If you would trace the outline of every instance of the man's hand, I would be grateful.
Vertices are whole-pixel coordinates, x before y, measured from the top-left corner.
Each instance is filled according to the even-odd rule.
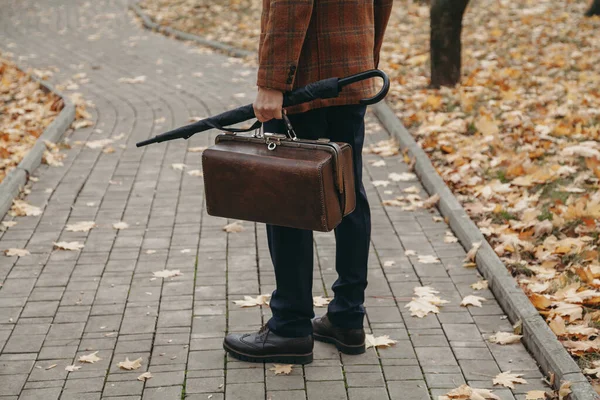
[[[278,119],[282,119],[282,115],[283,93],[280,91],[262,87],[258,87],[258,92],[255,100],[253,106],[256,118],[261,122],[265,122],[274,118]]]

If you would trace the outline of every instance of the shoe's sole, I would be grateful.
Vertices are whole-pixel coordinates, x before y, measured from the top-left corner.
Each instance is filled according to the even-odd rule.
[[[313,353],[303,354],[279,354],[264,356],[250,355],[231,349],[225,344],[223,344],[224,350],[236,359],[243,361],[261,363],[259,362],[270,363],[293,364],[300,364],[302,365],[311,363],[313,360]]]
[[[363,354],[367,351],[364,343],[360,345],[347,345],[341,342],[334,338],[320,335],[313,333],[314,339],[318,341],[335,345],[338,350],[344,354],[351,355],[358,355]]]

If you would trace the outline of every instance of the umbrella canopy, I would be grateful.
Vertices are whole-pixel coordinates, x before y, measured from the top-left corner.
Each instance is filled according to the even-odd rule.
[[[344,86],[358,81],[375,77],[383,78],[383,86],[379,93],[371,98],[359,100],[361,104],[373,104],[383,99],[389,90],[389,78],[383,71],[375,69],[342,78],[327,78],[283,94],[283,108],[307,102],[316,99],[336,98]],[[137,143],[138,148],[149,144],[162,142],[180,138],[187,139],[196,133],[212,129],[226,130],[232,132],[244,132],[253,130],[261,126],[261,122],[257,121],[249,128],[244,129],[230,128],[224,128],[255,117],[253,103],[222,113],[176,129]]]

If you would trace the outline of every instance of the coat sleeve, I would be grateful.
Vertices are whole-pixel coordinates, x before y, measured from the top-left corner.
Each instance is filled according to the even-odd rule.
[[[374,0],[374,16],[375,28],[374,55],[374,65],[376,69],[379,63],[380,53],[384,37],[384,34],[390,17],[393,3],[393,0]]]
[[[259,44],[257,85],[263,87],[279,90],[284,92],[292,89],[301,51],[312,14],[314,0],[263,0],[263,8],[261,20],[261,39]]]

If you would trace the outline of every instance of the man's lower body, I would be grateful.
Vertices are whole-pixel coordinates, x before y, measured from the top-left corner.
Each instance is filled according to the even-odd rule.
[[[344,142],[352,145],[356,195],[356,208],[351,214],[347,215],[335,229],[336,247],[336,268],[338,278],[333,285],[334,298],[329,305],[327,315],[314,320],[312,292],[313,274],[313,231],[270,225],[266,225],[269,248],[275,271],[276,289],[272,294],[270,305],[273,316],[259,333],[228,335],[224,343],[225,349],[235,357],[249,361],[304,363],[312,361],[313,334],[315,339],[335,344],[341,352],[352,354],[364,353],[364,294],[367,284],[367,265],[371,230],[370,211],[365,190],[362,183],[362,152],[365,131],[364,120],[366,105],[343,105],[313,109],[303,113],[288,116],[299,138],[306,139],[328,138],[335,142]],[[264,132],[285,133],[285,126],[282,120],[273,119],[264,124]]]

